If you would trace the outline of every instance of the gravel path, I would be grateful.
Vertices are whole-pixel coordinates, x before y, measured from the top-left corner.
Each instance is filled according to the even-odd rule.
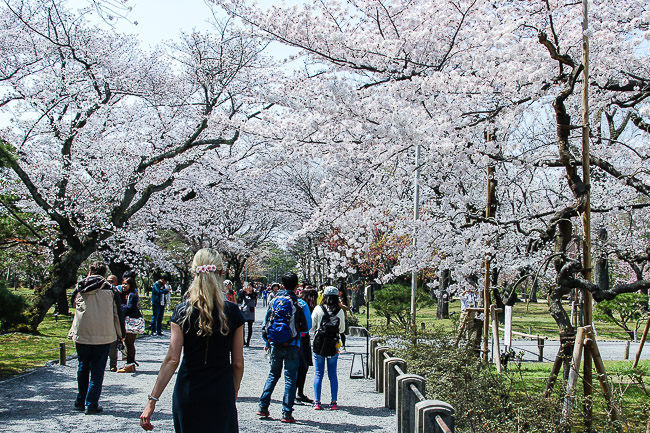
[[[87,416],[72,409],[76,393],[76,359],[70,360],[67,366],[54,365],[38,369],[24,375],[0,382],[0,432],[25,433],[56,432],[133,432],[142,431],[139,426],[139,416],[155,381],[160,364],[167,350],[169,335],[167,330],[164,337],[144,337],[136,340],[137,358],[140,366],[135,374],[119,374],[106,371],[100,404],[105,408],[101,415]],[[258,399],[268,374],[268,361],[264,355],[260,326],[262,309],[258,307],[258,316],[251,347],[244,348],[245,372],[237,405],[241,432],[394,432],[396,421],[395,413],[383,407],[383,395],[375,392],[373,380],[349,378],[353,353],[365,353],[365,338],[348,337],[347,352],[341,354],[339,362],[339,411],[314,411],[310,406],[297,404],[294,408],[295,425],[281,424],[281,402],[284,385],[282,378],[276,387],[270,409],[272,419],[262,421],[255,415]],[[171,397],[175,380],[173,377],[159,402],[153,420],[155,432],[173,432]],[[307,378],[306,394],[313,398],[313,368],[310,368]],[[324,379],[322,401],[329,402],[329,381]]]
[[[139,368],[135,374],[117,374],[106,371],[101,401],[105,410],[101,415],[87,416],[72,409],[76,393],[76,359],[69,360],[67,367],[55,364],[0,382],[0,432],[25,433],[56,432],[140,432],[139,416],[155,381],[159,367],[168,347],[169,330],[164,337],[150,336],[138,339],[136,343]],[[262,308],[258,308],[258,315],[250,348],[244,348],[245,372],[237,404],[241,432],[393,432],[397,429],[395,413],[383,407],[383,395],[374,392],[374,381],[365,379],[349,379],[353,353],[365,354],[365,338],[347,337],[347,352],[341,354],[339,362],[339,411],[315,411],[308,405],[295,404],[294,413],[297,423],[290,425],[280,423],[283,379],[276,386],[271,406],[271,419],[261,420],[255,415],[258,399],[268,374],[268,361],[264,354],[260,332]],[[171,399],[174,380],[173,378],[157,406],[153,421],[156,432],[172,432]],[[604,359],[623,359],[625,342],[599,341],[599,347]],[[514,340],[515,351],[524,351],[526,360],[537,360],[537,345],[536,341]],[[544,354],[547,361],[554,358],[559,342],[547,340]],[[313,368],[309,369],[306,394],[313,397]],[[329,381],[324,379],[322,401],[329,402]],[[639,343],[631,343],[630,358],[634,357]],[[650,349],[646,348],[642,354],[642,359],[650,359]]]

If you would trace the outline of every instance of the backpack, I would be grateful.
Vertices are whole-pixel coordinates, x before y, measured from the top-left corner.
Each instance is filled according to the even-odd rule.
[[[317,330],[313,343],[313,352],[321,356],[333,356],[336,354],[338,342],[340,337],[339,331],[340,319],[336,314],[330,314],[324,306],[319,307],[323,310],[324,315]]]
[[[273,300],[269,308],[271,311],[266,322],[263,327],[262,331],[267,340],[274,344],[287,345],[293,340],[297,340],[300,336],[300,332],[305,332],[307,327],[302,308],[297,303],[297,297],[293,294],[278,294]],[[300,314],[296,315],[297,311]]]

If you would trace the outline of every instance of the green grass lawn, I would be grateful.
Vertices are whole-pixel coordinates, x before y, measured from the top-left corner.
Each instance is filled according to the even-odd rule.
[[[613,401],[615,406],[622,411],[622,419],[630,428],[630,432],[645,433],[650,409],[650,360],[642,360],[634,371],[631,369],[632,361],[605,361],[604,365],[608,376],[608,381],[614,397]],[[535,394],[543,394],[553,363],[523,363],[509,365],[509,373],[523,380],[513,382],[520,391]],[[606,424],[607,415],[604,394],[600,387],[597,374],[594,370],[592,391],[593,399],[593,421],[595,426]],[[580,402],[584,393],[581,370],[576,389],[576,401]],[[561,378],[555,383],[555,389],[563,390],[565,385]],[[580,425],[580,410],[576,409],[575,418]]]
[[[547,304],[541,302],[527,304],[522,302],[516,304],[513,308],[513,331],[545,336],[551,339],[559,339],[559,331],[554,319],[550,316]],[[453,317],[458,318],[460,311],[460,302],[456,300],[449,304],[450,319],[436,319],[436,307],[422,309],[417,311],[416,320],[419,329],[423,325],[428,329],[434,326],[442,327],[454,334],[456,326]],[[607,322],[595,320],[594,324],[600,340],[629,340],[628,335],[621,329]],[[371,304],[370,319],[370,326],[386,326],[386,318],[377,315]],[[366,326],[366,314],[357,314],[359,326]],[[570,305],[565,306],[570,315]]]

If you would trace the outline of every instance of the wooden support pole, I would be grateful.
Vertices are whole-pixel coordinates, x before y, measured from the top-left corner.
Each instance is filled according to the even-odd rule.
[[[650,316],[649,316],[642,336],[636,355],[635,354],[635,359],[632,367],[635,368],[638,364],[642,351],[645,342],[650,328]],[[650,421],[649,423],[649,428],[650,426]]]
[[[613,394],[609,384],[605,367],[596,342],[595,340],[591,338],[585,341],[590,347],[595,368],[598,374],[598,379],[606,401],[607,406],[607,410],[612,421],[621,421],[613,401]],[[615,423],[618,432],[623,433],[622,429],[618,423]]]
[[[490,305],[490,314],[492,321],[492,331],[494,352],[494,356],[498,374],[502,372],[502,368],[500,356],[500,351],[499,330],[498,319],[496,309],[496,305]]]
[[[583,234],[583,273],[585,280],[592,282],[591,235],[590,180],[590,127],[589,104],[590,67],[589,24],[589,0],[582,0],[583,11],[582,28],[583,43],[582,48],[583,80],[582,93],[582,160],[583,182],[587,188],[582,218]],[[592,356],[590,347],[586,347],[584,353],[583,386],[584,404],[584,429],[589,433],[592,429],[592,398],[591,394],[593,381],[592,374]],[[586,328],[592,324],[592,299],[591,292],[584,290],[583,295],[583,323]]]
[[[64,342],[60,342],[59,345],[59,364],[63,366],[67,365],[66,364],[67,359],[66,352],[66,343]]]
[[[563,407],[562,415],[563,425],[569,425],[569,421],[573,405],[575,398],[574,394],[583,353],[585,332],[585,327],[578,328],[578,329],[574,345],[573,359],[566,390],[566,394]]]

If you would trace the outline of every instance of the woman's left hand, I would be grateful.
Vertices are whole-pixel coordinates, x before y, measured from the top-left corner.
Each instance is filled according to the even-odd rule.
[[[155,407],[155,400],[149,400],[145,408],[140,417],[140,424],[143,429],[147,431],[153,430],[154,428],[153,424],[151,424],[151,417],[154,411]]]

